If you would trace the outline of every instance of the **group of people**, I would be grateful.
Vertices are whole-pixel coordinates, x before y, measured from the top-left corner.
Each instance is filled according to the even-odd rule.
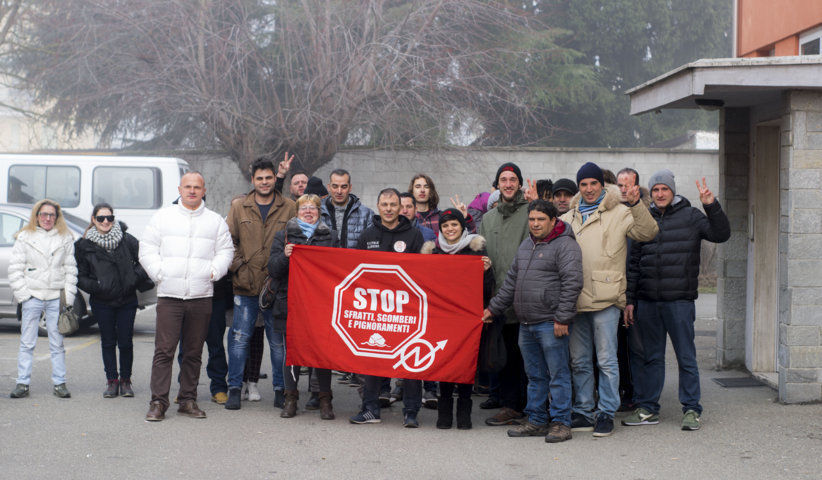
[[[12,398],[28,396],[32,356],[40,314],[45,314],[52,360],[54,395],[70,397],[65,381],[65,355],[57,323],[61,294],[70,306],[78,287],[89,294],[91,306],[100,328],[107,398],[134,395],[131,378],[133,325],[137,306],[136,291],[157,287],[155,350],[151,370],[148,421],[162,421],[170,404],[172,362],[179,346],[178,414],[205,419],[196,402],[203,344],[208,345],[211,400],[230,410],[240,410],[243,400],[260,398],[248,373],[256,330],[268,339],[275,405],[284,419],[299,412],[298,384],[302,366],[285,364],[289,260],[296,244],[390,252],[481,256],[483,264],[484,335],[500,335],[506,351],[503,364],[493,372],[479,372],[480,383],[491,383],[492,397],[482,405],[500,409],[484,422],[491,426],[508,425],[511,437],[542,436],[550,443],[570,440],[573,431],[592,431],[597,438],[612,435],[617,410],[633,410],[621,421],[626,427],[659,423],[659,400],[664,382],[666,337],[670,336],[678,360],[682,430],[699,430],[702,410],[694,341],[694,328],[701,241],[724,242],[731,236],[727,217],[704,181],[697,184],[704,213],[677,194],[674,174],[666,169],[652,175],[646,190],[639,187],[639,173],[627,167],[615,175],[590,162],[580,167],[576,177],[525,183],[519,166],[507,162],[498,168],[490,192],[481,193],[467,206],[455,197],[450,208],[439,210],[439,196],[431,176],[414,175],[405,193],[388,187],[378,193],[376,214],[353,195],[351,173],[341,169],[332,171],[326,188],[317,178],[297,172],[284,192],[293,155],[278,164],[262,158],[251,165],[252,191],[233,199],[226,219],[205,207],[205,183],[201,174],[189,171],[181,178],[178,202],[155,213],[138,243],[108,204],[96,205],[86,234],[73,243],[57,203],[47,199],[35,204],[29,224],[18,233],[9,270],[11,286],[23,312],[17,382]],[[346,380],[361,383],[362,408],[348,420],[354,424],[379,423],[381,409],[402,398],[404,427],[419,427],[418,412],[423,404],[437,408],[436,428],[452,428],[456,411],[456,428],[471,429],[472,394],[479,385],[399,379],[391,393],[391,379],[346,373]],[[334,419],[330,370],[313,368],[309,370],[310,397],[305,408],[319,409],[322,420]],[[226,336],[226,298],[218,287],[229,283],[233,291],[233,320]],[[261,305],[261,290],[273,295],[272,305]]]

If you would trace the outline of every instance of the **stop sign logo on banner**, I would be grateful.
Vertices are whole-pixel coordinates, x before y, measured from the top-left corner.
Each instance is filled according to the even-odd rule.
[[[436,347],[421,337],[425,334],[428,320],[428,304],[425,291],[398,265],[360,264],[336,287],[332,322],[334,329],[352,353],[357,356],[391,359],[399,359],[394,365],[394,369],[401,367],[413,372],[424,371],[433,363],[436,351],[444,348],[448,340],[438,341]]]

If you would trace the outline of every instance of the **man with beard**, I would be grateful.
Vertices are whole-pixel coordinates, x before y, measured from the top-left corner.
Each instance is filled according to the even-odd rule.
[[[257,317],[260,312],[258,296],[267,275],[267,266],[270,247],[276,232],[285,228],[286,222],[296,215],[295,203],[275,189],[275,173],[273,163],[264,159],[258,159],[252,166],[252,181],[254,189],[247,194],[236,198],[232,201],[227,221],[235,249],[233,261],[229,270],[232,274],[234,295],[234,310],[232,326],[228,336],[228,398],[224,408],[234,410],[241,409],[241,390],[245,366],[249,351],[249,344]],[[284,356],[284,332],[275,332],[271,311],[266,309],[262,313],[269,344],[272,367],[272,381],[275,394],[275,405],[279,404],[284,390],[284,380],[281,373]]]
[[[493,265],[498,266],[494,271],[497,288],[494,295],[504,284],[508,268],[514,260],[520,245],[529,236],[527,202],[522,191],[523,179],[520,168],[515,163],[505,163],[499,167],[493,184],[500,192],[500,200],[496,208],[490,209],[483,217],[479,233],[487,242],[487,251]],[[522,357],[518,345],[519,321],[512,309],[508,308],[501,314],[494,317],[493,321],[503,323],[502,332],[507,354],[506,365],[499,374],[500,402],[502,407],[498,413],[486,420],[486,424],[496,426],[516,424],[522,419],[526,396],[525,389],[527,382],[525,375]]]

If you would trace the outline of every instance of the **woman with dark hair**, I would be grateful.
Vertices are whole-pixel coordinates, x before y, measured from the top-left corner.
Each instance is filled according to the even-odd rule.
[[[486,242],[483,236],[468,233],[466,220],[462,213],[456,208],[450,208],[441,212],[439,220],[440,235],[433,241],[427,241],[419,253],[427,254],[478,255],[482,257],[484,267],[483,288],[483,306],[486,308],[493,292],[495,284],[494,276],[490,259],[487,255],[485,248]],[[472,399],[472,384],[458,384],[447,382],[440,382],[440,397],[438,403],[438,418],[436,426],[441,429],[448,429],[452,427],[454,414],[453,395],[455,387],[458,393],[457,408],[457,429],[472,429],[471,419]]]
[[[339,247],[338,233],[325,224],[320,218],[321,201],[319,196],[312,194],[304,194],[296,201],[297,217],[290,219],[286,224],[286,228],[276,233],[271,246],[268,264],[268,272],[274,283],[275,298],[272,312],[275,328],[286,330],[288,288],[289,260],[295,244],[331,247]],[[297,414],[298,386],[301,366],[283,365],[283,370],[285,385],[285,401],[280,417],[285,418],[292,418]],[[331,378],[331,370],[315,368],[314,372],[317,377],[319,385],[319,404],[321,419],[330,420],[335,418],[332,405]]]
[[[104,202],[94,206],[90,224],[83,237],[75,242],[74,253],[78,268],[78,287],[90,295],[90,306],[99,326],[101,338],[102,355],[107,382],[103,398],[112,398],[117,396],[134,397],[131,380],[133,357],[133,327],[138,304],[136,292],[151,289],[154,285],[138,262],[139,243],[136,238],[126,232],[127,226],[122,222],[116,222],[112,207]],[[117,347],[120,353],[119,376],[117,365]]]
[[[45,198],[34,205],[29,222],[16,234],[8,269],[9,285],[22,310],[20,346],[18,357],[18,374],[15,388],[10,395],[14,399],[28,396],[31,376],[34,348],[36,343],[40,316],[45,315],[52,367],[53,394],[61,398],[67,398],[71,396],[66,386],[65,350],[63,344],[63,337],[59,332],[57,326],[60,308],[61,294],[65,295],[66,305],[72,305],[76,294],[77,272],[73,249],[72,236],[66,224],[59,203]]]

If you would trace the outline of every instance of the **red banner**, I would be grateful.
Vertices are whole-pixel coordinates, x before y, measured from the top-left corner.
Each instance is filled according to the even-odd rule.
[[[286,347],[288,365],[300,365],[388,377],[464,383],[473,383],[481,331],[483,266],[480,256],[403,254],[296,245],[290,258]]]

